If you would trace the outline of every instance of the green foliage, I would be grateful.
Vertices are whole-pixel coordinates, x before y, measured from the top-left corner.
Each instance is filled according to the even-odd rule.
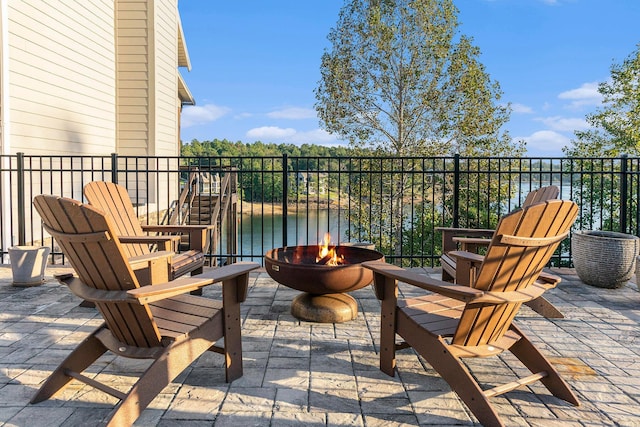
[[[571,167],[580,173],[575,173],[571,199],[577,203],[580,208],[579,223],[577,224],[580,229],[600,229],[627,232],[620,229],[621,222],[620,211],[622,201],[620,192],[621,180],[621,163],[616,159],[594,158],[592,159],[573,159]],[[632,192],[627,200],[628,205],[634,204],[637,197]]]
[[[603,97],[602,106],[585,118],[592,128],[584,131],[575,131],[576,140],[572,141],[572,146],[562,149],[568,157],[586,157],[592,159],[576,159],[574,169],[582,172],[574,178],[576,184],[572,197],[581,207],[581,228],[612,230],[619,230],[621,219],[619,215],[621,203],[619,172],[621,164],[606,159],[620,156],[624,154],[636,156],[640,155],[640,43],[633,52],[620,64],[612,64],[610,80],[599,84],[598,91]],[[626,201],[629,205],[637,203],[634,196]],[[603,204],[604,200],[608,201],[606,208]]]
[[[281,203],[283,199],[282,162],[283,155],[299,158],[296,162],[288,164],[290,172],[319,170],[321,161],[326,158],[350,157],[351,149],[344,147],[328,147],[310,144],[305,144],[298,146],[291,144],[267,144],[257,141],[253,143],[231,142],[227,140],[214,139],[213,141],[203,141],[193,140],[189,143],[182,145],[181,153],[184,163],[191,168],[221,170],[226,167],[237,167],[241,172],[238,177],[243,200],[251,202]],[[293,191],[294,186],[290,186],[289,192]]]
[[[612,64],[610,80],[599,84],[598,91],[603,97],[603,105],[595,112],[586,116],[586,120],[593,127],[585,131],[575,131],[576,140],[572,141],[572,147],[568,147],[563,150],[568,156],[577,157],[605,156],[614,157],[623,154],[640,155],[640,43],[635,50],[620,64]]]
[[[215,139],[212,141],[199,141],[195,139],[188,143],[184,143],[181,148],[181,156],[186,157],[266,157],[281,156],[285,154],[294,157],[347,157],[351,155],[351,151],[348,147],[335,146],[329,147],[312,144],[305,144],[298,146],[291,144],[283,144],[265,143],[258,141],[252,143],[232,142],[225,139],[221,140]]]
[[[341,10],[337,26],[328,36],[332,48],[322,55],[321,79],[316,90],[316,108],[324,128],[350,141],[353,147],[370,147],[388,155],[419,155],[428,156],[458,153],[465,155],[493,154],[512,155],[522,153],[523,146],[512,144],[508,135],[500,130],[509,118],[510,108],[498,104],[502,94],[498,82],[493,82],[478,59],[480,51],[467,36],[458,36],[457,10],[451,0],[351,0]]]
[[[480,50],[470,37],[458,34],[458,11],[451,0],[350,0],[341,10],[337,25],[328,36],[331,46],[322,56],[320,81],[316,90],[316,109],[325,129],[349,141],[354,150],[370,148],[376,156],[440,156],[458,153],[464,156],[520,156],[524,150],[523,143],[513,143],[502,127],[509,119],[510,107],[499,104],[502,94],[499,84],[492,80],[479,60]],[[405,252],[408,241],[417,241],[418,237],[407,235],[404,225],[413,220],[432,225],[433,215],[420,218],[426,212],[433,212],[432,206],[423,206],[419,209],[407,209],[416,201],[403,199],[407,193],[419,194],[426,189],[406,178],[413,170],[409,167],[404,174],[385,174],[385,181],[373,179],[371,175],[364,177],[379,196],[375,199],[355,198],[352,222],[357,233],[370,233],[377,246],[397,255]],[[470,200],[505,191],[491,181],[475,186],[477,194],[469,195]],[[445,196],[450,199],[452,183],[440,182]],[[447,208],[453,201],[446,199],[438,202]],[[490,206],[481,204],[483,210]]]
[[[425,199],[423,201],[415,204],[411,228],[414,230],[412,234],[406,233],[403,237],[403,254],[413,255],[417,258],[421,256],[428,257],[434,254],[438,254],[442,253],[442,238],[441,233],[433,233],[433,224],[442,224],[443,220],[441,212],[431,203]],[[415,259],[413,264],[407,261],[403,261],[402,266],[407,267],[419,267],[418,259]]]

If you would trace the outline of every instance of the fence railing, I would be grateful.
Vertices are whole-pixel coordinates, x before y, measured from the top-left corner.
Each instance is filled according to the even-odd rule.
[[[155,157],[99,156],[30,156],[19,154],[0,157],[0,254],[4,261],[9,246],[31,244],[51,246],[53,262],[64,262],[58,249],[42,229],[37,213],[30,203],[36,194],[53,194],[82,200],[82,186],[93,180],[114,181],[127,187],[138,214],[145,223],[155,224],[169,218],[183,188],[197,171],[200,197],[219,198],[220,184],[227,174],[233,173],[238,198],[233,220],[223,219],[215,240],[223,243],[210,249],[210,260],[225,262],[229,258],[260,261],[268,249],[281,246],[318,243],[328,231],[334,243],[365,241],[375,243],[388,259],[403,265],[437,265],[441,243],[437,227],[444,226],[493,228],[502,215],[520,206],[529,191],[544,185],[558,185],[561,198],[575,200],[581,211],[574,229],[602,229],[640,235],[640,158],[554,158],[376,157],[335,158],[279,156],[255,157]],[[568,239],[551,261],[557,265],[571,265],[571,252]],[[235,245],[223,244],[235,238]]]

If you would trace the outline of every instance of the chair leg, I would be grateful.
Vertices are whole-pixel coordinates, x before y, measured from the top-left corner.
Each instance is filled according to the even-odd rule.
[[[542,296],[541,296],[533,300],[527,302],[526,305],[539,314],[546,318],[561,319],[565,316],[554,306],[547,300]]]
[[[204,289],[200,288],[190,292],[191,295],[200,296],[204,295],[203,294],[203,290]],[[197,269],[192,271],[190,274],[192,277],[203,273],[203,267],[201,267]]]
[[[81,373],[90,366],[102,355],[108,350],[96,337],[96,334],[104,328],[101,327],[96,330],[79,344],[52,373],[32,398],[30,403],[37,403],[46,400],[52,396],[67,385],[73,378],[66,373],[73,372]]]
[[[580,404],[576,396],[568,385],[549,361],[544,356],[516,326],[512,324],[510,329],[521,335],[521,339],[509,349],[532,373],[537,373],[543,371],[547,372],[548,376],[540,380],[553,395],[578,407]]]
[[[226,285],[226,293],[223,294],[224,308],[224,346],[225,368],[226,381],[231,382],[243,376],[242,344],[241,339],[241,317],[240,304],[237,298],[237,291],[240,278],[236,278],[231,281],[223,281],[223,289]],[[236,292],[227,292],[231,287]]]
[[[384,298],[381,302],[380,333],[380,368],[383,372],[392,377],[395,375],[396,359],[396,346],[395,342],[396,336],[396,318],[397,288],[395,284],[388,281],[390,283],[385,283]]]
[[[451,354],[447,349],[447,344],[439,338],[435,338],[426,334],[420,334],[420,337],[412,341],[411,345],[439,374],[449,385],[452,389],[463,401],[484,427],[504,426],[497,413],[483,391],[467,369],[462,363],[460,359]]]
[[[133,424],[143,411],[164,388],[187,368],[193,362],[212,346],[212,341],[206,337],[212,336],[212,331],[219,330],[218,322],[211,321],[204,325],[193,335],[185,339],[180,339],[167,346],[160,356],[151,364],[125,396],[113,409],[106,421],[108,426],[114,427]]]

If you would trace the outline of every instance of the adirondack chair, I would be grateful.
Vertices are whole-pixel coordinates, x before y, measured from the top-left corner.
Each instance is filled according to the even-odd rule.
[[[35,207],[41,216],[46,230],[55,238],[77,274],[60,275],[56,278],[79,297],[95,303],[105,322],[79,344],[42,385],[30,402],[35,403],[48,399],[74,379],[121,399],[104,422],[111,426],[131,425],[159,392],[205,351],[215,351],[225,355],[226,379],[229,382],[243,375],[240,316],[240,304],[246,297],[249,272],[260,265],[252,263],[239,263],[226,266],[198,276],[180,278],[170,282],[140,287],[110,218],[94,207],[75,200],[40,194],[33,199]],[[125,358],[152,359],[151,363],[128,392],[123,392],[82,374],[102,355],[108,351]],[[188,292],[216,282],[222,282],[222,301],[192,295]],[[160,252],[139,257],[139,262],[164,264],[165,278],[168,277],[170,252]],[[224,337],[224,347],[213,346]]]
[[[381,262],[367,262],[362,265],[374,271],[374,288],[381,303],[380,368],[390,376],[394,375],[396,349],[412,347],[443,377],[484,426],[504,425],[488,399],[539,380],[554,396],[579,406],[578,399],[552,365],[513,322],[521,304],[539,296],[548,288],[536,280],[558,245],[568,234],[578,212],[576,204],[570,201],[554,200],[531,205],[503,217],[499,223],[475,280],[471,287],[449,283]],[[496,356],[507,350],[511,351],[530,371],[531,375],[484,391],[461,359]],[[398,280],[433,293],[408,299],[398,299]],[[396,344],[396,334],[405,342]],[[505,373],[514,375],[515,369]]]
[[[440,227],[436,229],[442,232],[442,254],[440,259],[442,270],[442,280],[453,282],[464,285],[470,285],[474,280],[472,276],[477,272],[477,268],[482,261],[481,257],[476,258],[476,263],[470,271],[457,271],[455,258],[450,255],[451,251],[460,250],[475,253],[481,248],[487,248],[495,230],[489,229],[477,229]],[[539,202],[556,199],[560,192],[558,186],[550,185],[529,192],[523,203],[523,208]],[[543,296],[526,303],[532,309],[546,318],[564,318],[564,315]],[[548,275],[543,271],[540,280],[553,285],[556,276]]]
[[[211,225],[142,225],[135,213],[134,208],[126,188],[117,184],[101,181],[94,181],[85,185],[83,192],[88,202],[111,216],[117,234],[123,246],[124,252],[128,258],[133,258],[151,253],[150,245],[155,244],[162,250],[176,250],[182,237],[176,233],[189,235],[189,250],[174,255],[171,259],[170,279],[172,280],[188,273],[195,275],[202,273],[205,259],[204,255],[207,249],[207,232],[215,226]],[[142,283],[152,283],[152,279],[146,278],[142,275],[147,271],[138,269],[133,265]],[[171,233],[175,235],[147,235],[153,233]]]

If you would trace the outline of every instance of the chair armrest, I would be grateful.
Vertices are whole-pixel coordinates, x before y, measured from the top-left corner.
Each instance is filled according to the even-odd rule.
[[[455,260],[455,283],[465,286],[471,286],[475,281],[478,269],[481,265],[485,257],[472,252],[462,251],[452,251],[445,255]]]
[[[475,264],[483,262],[485,256],[474,253],[466,251],[452,251],[447,254],[451,257],[456,259],[456,262],[467,261]]]
[[[185,233],[198,232],[202,230],[210,230],[216,227],[214,224],[203,224],[201,225],[142,225],[142,229],[147,232],[177,233]]]
[[[442,251],[445,253],[457,249],[457,245],[453,238],[457,236],[464,237],[480,237],[489,238],[494,235],[494,230],[490,229],[476,229],[464,228],[442,227],[436,227],[435,230],[442,232]]]
[[[158,251],[142,255],[132,257],[128,259],[130,266],[135,272],[141,285],[157,283],[162,283],[168,281],[171,276],[170,271],[174,252],[170,251]],[[143,272],[146,268],[147,272]]]
[[[157,285],[147,285],[142,287],[129,290],[105,290],[92,288],[84,284],[79,278],[69,274],[54,276],[58,281],[68,286],[75,295],[83,299],[96,303],[128,303],[137,302],[141,305],[183,294],[210,284],[215,283],[214,279],[191,277],[181,278],[173,281],[164,283]]]
[[[388,263],[380,261],[370,261],[362,263],[363,266],[373,271],[386,277],[412,285],[447,297],[466,302],[471,301],[484,295],[483,291],[465,286],[454,284],[431,278],[431,277],[416,273]],[[383,299],[385,295],[379,295],[379,298]]]
[[[477,237],[468,237],[454,236],[452,238],[453,242],[457,243],[461,251],[476,252],[479,247],[487,247],[491,242],[491,238]]]
[[[227,265],[203,274],[191,277],[184,277],[165,283],[146,286],[126,291],[129,296],[136,299],[141,304],[145,304],[164,299],[196,290],[208,285],[220,282],[225,282],[243,276],[248,276],[249,272],[260,267],[257,263],[240,262],[238,263]],[[245,300],[239,297],[237,297],[241,301]]]
[[[146,232],[173,233],[189,234],[189,239],[190,249],[205,252],[207,240],[206,235],[209,230],[215,229],[216,225],[211,224],[207,225],[142,225],[142,229]]]
[[[535,282],[529,286],[524,290],[518,291],[496,292],[487,291],[480,297],[473,300],[473,303],[495,304],[514,303],[524,303],[535,299],[542,295],[548,288],[542,283]]]
[[[128,259],[130,264],[143,263],[147,263],[151,261],[162,259],[167,259],[167,262],[170,262],[170,258],[175,254],[173,251],[159,251],[146,254],[132,257]]]
[[[560,277],[555,275],[548,272],[542,271],[537,279],[536,283],[541,285],[545,287],[546,290],[551,289],[556,287],[562,280]]]
[[[216,269],[212,274],[206,274],[207,277],[196,276],[177,279],[170,282],[154,285],[150,285],[128,290],[105,290],[97,289],[87,286],[77,277],[70,273],[53,276],[61,283],[68,286],[75,295],[88,301],[99,303],[134,303],[145,304],[183,294],[217,282],[224,282],[244,275],[248,276],[249,272],[260,267],[258,263],[236,263]]]
[[[157,244],[159,249],[165,251],[170,251],[177,247],[177,245],[180,241],[180,236],[171,236],[167,235],[163,236],[159,235],[157,236],[118,236],[121,243],[126,244]]]
[[[492,235],[496,231],[493,229],[482,229],[466,228],[444,227],[435,227],[434,230],[449,234],[473,236]]]

